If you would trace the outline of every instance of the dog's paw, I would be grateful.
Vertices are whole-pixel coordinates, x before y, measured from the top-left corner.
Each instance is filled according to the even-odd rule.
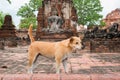
[[[67,70],[64,72],[67,74],[69,74],[69,71]]]
[[[32,70],[28,70],[28,74],[33,74],[33,71]]]

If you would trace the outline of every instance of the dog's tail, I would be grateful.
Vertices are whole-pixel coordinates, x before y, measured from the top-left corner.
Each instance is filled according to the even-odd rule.
[[[30,24],[28,31],[28,34],[30,38],[31,42],[31,43],[35,41],[32,35],[32,28],[33,24]]]

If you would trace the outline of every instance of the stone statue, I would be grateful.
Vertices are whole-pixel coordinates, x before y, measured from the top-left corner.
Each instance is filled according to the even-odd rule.
[[[58,33],[62,31],[61,27],[63,23],[64,22],[62,18],[58,16],[51,16],[49,17],[48,18],[48,25],[47,30],[48,28],[49,32],[55,33],[58,32]]]

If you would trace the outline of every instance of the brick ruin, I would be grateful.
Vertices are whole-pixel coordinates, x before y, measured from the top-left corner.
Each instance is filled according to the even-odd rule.
[[[78,19],[77,17],[76,10],[73,5],[73,1],[71,0],[43,0],[42,5],[43,6],[39,8],[38,17],[37,15],[38,26],[36,34],[36,38],[38,39],[39,38],[43,39],[42,38],[48,39],[49,37],[49,39],[52,38],[54,39],[59,38],[67,38],[75,34],[76,33],[75,24],[76,24]]]
[[[72,22],[75,23],[77,22],[77,18],[76,11],[73,6],[72,0],[44,0],[43,2],[43,6],[40,8],[39,9],[37,20],[38,20],[38,26],[37,31],[33,31],[34,35],[39,41],[39,38],[44,39],[62,39],[67,38],[75,34],[76,34],[76,32],[74,28],[75,25],[72,24]],[[104,29],[100,29],[96,27],[92,30],[90,31],[92,32],[85,33],[85,40],[84,38],[85,44],[87,49],[91,49],[89,50],[94,53],[94,52],[98,53],[99,52],[120,52],[120,31],[120,9],[117,9],[108,14],[104,20],[106,23],[107,24]],[[20,45],[25,46],[23,45],[28,45],[30,41],[29,42],[29,38],[27,34],[28,33],[27,30],[16,30],[14,25],[12,23],[12,19],[10,15],[6,15],[5,17],[4,24],[3,24],[1,29],[0,30],[0,49],[4,49],[4,47],[6,44],[11,47],[12,46]],[[67,6],[65,8],[67,7],[67,11],[68,10],[70,10],[69,16],[68,14],[66,18],[65,15],[66,13],[63,14],[62,9],[63,9],[62,6],[64,5],[69,5],[70,6],[69,9],[68,8]],[[55,10],[54,12],[54,8],[53,11],[51,6],[54,6]],[[52,11],[51,13],[51,9]],[[65,10],[66,12],[66,9]],[[56,25],[58,26],[55,26]],[[16,42],[18,43],[15,43]]]
[[[120,32],[120,9],[118,8],[114,10],[107,15],[105,19],[102,20],[106,23],[106,26],[104,27],[105,29],[110,27],[113,23],[118,23],[119,25],[118,29]]]
[[[6,15],[4,19],[4,22],[2,26],[1,25],[0,34],[0,48],[3,49],[4,49],[4,46],[7,45],[11,47],[16,46],[17,46],[17,44],[15,40],[17,38],[15,26],[12,24],[12,17],[10,15]]]
[[[112,39],[94,39],[90,41],[90,51],[93,53],[111,53],[109,52],[114,53],[116,53],[114,52],[119,53],[120,51],[120,37],[119,39],[113,38],[115,39],[110,40]]]
[[[87,31],[85,34],[86,41],[89,43],[90,51],[93,52],[120,52],[120,9],[116,9],[114,10],[106,16],[107,17],[103,20],[106,24],[106,26],[102,29],[98,29],[100,28],[96,27],[92,30],[91,31]]]
[[[0,38],[15,38],[16,36],[16,31],[15,27],[12,23],[12,17],[10,15],[6,15],[4,19],[4,22],[2,26],[1,25],[0,34]]]

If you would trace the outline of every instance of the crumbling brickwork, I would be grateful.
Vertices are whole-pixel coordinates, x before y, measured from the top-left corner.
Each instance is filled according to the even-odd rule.
[[[37,17],[38,25],[36,34],[36,38],[40,38],[50,36],[50,34],[52,38],[58,38],[54,36],[59,36],[57,35],[61,36],[58,34],[63,34],[65,38],[66,35],[66,39],[68,37],[68,33],[66,32],[71,32],[71,34],[75,33],[76,32],[75,27],[74,25],[71,25],[71,22],[77,23],[78,18],[77,15],[76,11],[73,5],[73,1],[71,0],[43,0],[42,5],[43,6],[39,8],[38,16]],[[71,36],[70,34],[69,36]]]
[[[120,39],[118,38],[116,39],[112,39],[114,40],[108,39],[95,39],[91,40],[90,44],[91,42],[90,47],[90,51],[94,53],[98,52],[96,53],[102,53],[107,52],[105,53],[112,52],[120,52]]]
[[[12,17],[10,15],[6,15],[4,20],[4,24],[1,26],[0,33],[0,38],[8,38],[13,37],[11,38],[16,37],[16,31],[15,27],[12,23]]]
[[[105,28],[109,28],[113,23],[118,23],[119,25],[119,32],[120,30],[120,9],[118,8],[114,10],[108,14],[104,20],[103,20],[106,24]]]

